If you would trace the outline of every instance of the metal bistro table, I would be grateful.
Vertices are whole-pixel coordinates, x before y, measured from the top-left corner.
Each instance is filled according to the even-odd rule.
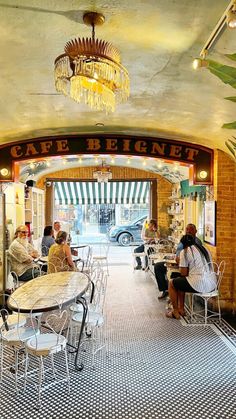
[[[83,296],[89,285],[89,279],[87,275],[80,272],[58,272],[38,277],[27,282],[26,282],[12,293],[8,299],[8,305],[11,310],[23,313],[35,313],[46,312],[57,309],[59,305],[63,307],[68,305],[75,301],[75,300],[83,305],[83,316],[78,343],[75,349],[76,356],[75,357],[75,368],[80,371],[84,366],[78,366],[77,363],[80,343],[87,313],[87,305]],[[58,301],[58,306],[54,304],[53,300]],[[38,305],[35,303],[40,300]],[[50,298],[52,299],[51,304],[50,303]]]

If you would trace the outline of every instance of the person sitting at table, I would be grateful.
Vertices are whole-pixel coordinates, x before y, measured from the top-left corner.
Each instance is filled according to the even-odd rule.
[[[143,244],[134,249],[134,253],[143,253],[145,249],[145,244],[154,244],[156,241],[160,236],[159,232],[157,228],[157,223],[155,219],[150,219],[147,225],[145,221],[144,225],[142,229],[141,236],[141,237],[144,242]],[[145,270],[146,269],[148,264],[148,259],[146,255],[145,258],[145,266],[142,268],[141,258],[138,255],[136,258],[137,266],[134,268],[137,270],[141,269]],[[153,251],[150,247],[148,250],[148,254],[149,254]]]
[[[42,256],[48,256],[49,249],[51,246],[51,245],[55,243],[55,240],[53,236],[53,230],[52,226],[46,226],[44,229],[44,234],[42,239],[41,248]]]
[[[163,299],[167,297],[168,295],[168,287],[167,272],[166,263],[164,262],[158,262],[154,264],[154,269],[155,277],[157,282],[158,288],[161,294],[158,297],[158,299]],[[197,232],[196,226],[194,224],[190,223],[186,226],[186,230],[185,233],[188,234],[192,235],[196,239],[196,243],[200,245],[202,244],[200,239],[196,236]],[[183,245],[180,240],[176,250],[175,258],[177,265],[179,262],[179,258],[180,252],[183,248]],[[172,272],[172,277],[177,276],[178,276],[179,272]]]
[[[61,231],[61,225],[59,221],[55,221],[53,225],[53,235],[54,239],[56,239],[58,232]]]
[[[208,250],[201,244],[197,243],[196,239],[194,236],[187,234],[182,237],[181,242],[183,246],[183,250],[181,250],[179,258],[179,266],[180,272],[179,276],[170,280],[169,285],[169,296],[173,307],[174,308],[166,312],[166,316],[170,318],[180,319],[180,316],[184,316],[184,306],[185,292],[192,293],[196,292],[201,293],[210,292],[214,290],[216,285],[216,277],[214,274],[212,269],[209,264],[213,261]]]
[[[65,271],[75,271],[76,269],[74,264],[72,258],[70,247],[67,243],[67,233],[64,231],[59,231],[55,240],[55,243],[50,247],[48,257],[48,273],[60,272]]]
[[[8,252],[11,269],[13,271],[18,275],[18,281],[27,281],[35,277],[40,275],[40,271],[38,267],[33,260],[38,257],[39,257],[39,253],[37,251],[28,241],[28,228],[24,225],[20,225],[16,230],[15,234],[14,239],[9,248]]]

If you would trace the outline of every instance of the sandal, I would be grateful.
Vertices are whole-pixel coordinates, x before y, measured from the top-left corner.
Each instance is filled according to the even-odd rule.
[[[178,315],[176,312],[175,314],[173,310],[170,311],[168,311],[166,312],[166,316],[167,318],[171,318],[179,320],[180,318],[179,312]]]

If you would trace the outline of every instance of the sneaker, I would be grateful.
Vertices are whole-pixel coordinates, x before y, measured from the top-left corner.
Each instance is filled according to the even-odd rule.
[[[163,292],[159,295],[161,296],[158,296],[158,298],[159,300],[164,299],[168,296],[168,291],[161,291]]]
[[[141,270],[142,268],[142,266],[140,265],[138,265],[133,269],[137,270]]]

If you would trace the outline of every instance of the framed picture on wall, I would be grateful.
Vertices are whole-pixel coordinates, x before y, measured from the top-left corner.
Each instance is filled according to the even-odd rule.
[[[208,243],[211,245],[215,246],[216,244],[216,201],[205,201],[204,204],[204,234],[203,236],[204,242]]]

